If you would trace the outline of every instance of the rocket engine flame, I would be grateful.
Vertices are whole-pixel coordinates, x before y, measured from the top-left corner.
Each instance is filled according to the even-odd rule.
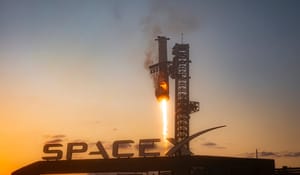
[[[159,85],[163,90],[167,90],[168,86],[166,82],[160,82],[160,85]]]
[[[167,103],[168,99],[164,98],[160,100],[160,106],[162,114],[163,128],[162,133],[164,141],[165,140],[167,139],[168,135],[168,117],[167,110],[168,108]]]
[[[167,82],[163,81],[157,83],[156,92],[155,90],[156,94],[156,97],[158,101],[162,101],[163,99],[168,100],[169,98],[169,90]]]

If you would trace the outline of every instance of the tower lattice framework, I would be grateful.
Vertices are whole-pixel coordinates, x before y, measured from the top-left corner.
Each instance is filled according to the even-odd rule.
[[[189,58],[189,44],[175,44],[172,50],[172,54],[174,55],[171,67],[170,68],[170,74],[171,78],[175,79],[175,143],[178,143],[185,139],[189,137],[189,123],[191,113],[199,111],[199,102],[190,101],[189,96],[189,81],[190,77],[189,72],[189,65],[191,62]],[[191,154],[189,146],[189,143],[187,143],[174,155],[176,156],[185,155],[189,155]]]

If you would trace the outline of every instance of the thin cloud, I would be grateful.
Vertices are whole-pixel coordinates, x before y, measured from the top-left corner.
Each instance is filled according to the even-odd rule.
[[[79,143],[81,142],[88,143],[86,140],[80,139],[74,139],[76,140],[73,140],[70,142]]]
[[[265,151],[261,151],[263,152],[258,152],[258,157],[282,157],[293,158],[293,157],[295,158],[300,157],[300,152],[279,152]],[[241,155],[243,155],[247,157],[255,157],[256,155],[256,153],[252,152],[254,153],[245,153]]]
[[[259,155],[262,157],[278,157],[281,155],[278,153],[274,152],[270,152],[262,151],[262,153],[261,151]]]
[[[64,141],[66,137],[66,135],[62,134],[58,134],[54,135],[48,135],[46,136],[47,140],[45,143],[46,144],[51,144],[60,143]]]
[[[201,144],[204,146],[211,147],[215,147],[217,144],[213,142],[208,142]]]
[[[203,143],[202,145],[210,148],[223,149],[227,148],[226,147],[220,146],[213,142],[205,142],[207,143]]]
[[[258,152],[257,155],[259,157],[280,157],[280,154],[278,152],[262,151],[263,152]],[[256,153],[254,152],[250,153],[243,153],[242,155],[246,157],[252,158],[256,157]]]
[[[282,156],[287,157],[300,157],[300,152],[290,152],[282,154]]]
[[[52,140],[46,141],[45,144],[49,144],[60,143],[64,140],[60,139],[54,139]]]
[[[58,135],[53,135],[52,138],[65,138],[67,136],[63,134],[56,134]]]
[[[47,134],[49,135],[44,135],[43,137],[48,138],[52,139],[50,138],[56,139],[61,138],[61,139],[66,137],[66,135],[62,134],[54,134],[56,135]]]

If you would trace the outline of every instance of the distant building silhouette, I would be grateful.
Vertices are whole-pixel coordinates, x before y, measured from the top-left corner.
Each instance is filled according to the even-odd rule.
[[[274,174],[277,175],[300,175],[300,167],[294,168],[289,167],[285,166],[281,167],[283,168],[279,168],[275,169],[275,170]]]

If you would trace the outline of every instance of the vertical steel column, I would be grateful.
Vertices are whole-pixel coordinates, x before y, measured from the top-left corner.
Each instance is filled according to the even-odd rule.
[[[190,77],[189,72],[189,63],[192,63],[189,59],[189,44],[177,44],[173,47],[172,54],[174,55],[171,70],[171,77],[175,79],[175,142],[178,143],[185,139],[189,137],[189,121],[191,113],[199,111],[199,102],[194,102],[190,101],[189,96],[189,81]],[[188,142],[174,155],[176,156],[185,155],[189,155],[191,154]]]
[[[174,45],[172,54],[174,55],[173,61],[175,81],[175,140],[177,143],[188,137],[189,137],[189,118],[190,120],[189,111],[189,62],[190,64],[189,55],[189,44],[176,44]],[[175,155],[184,155],[189,154],[189,145],[188,143]]]

